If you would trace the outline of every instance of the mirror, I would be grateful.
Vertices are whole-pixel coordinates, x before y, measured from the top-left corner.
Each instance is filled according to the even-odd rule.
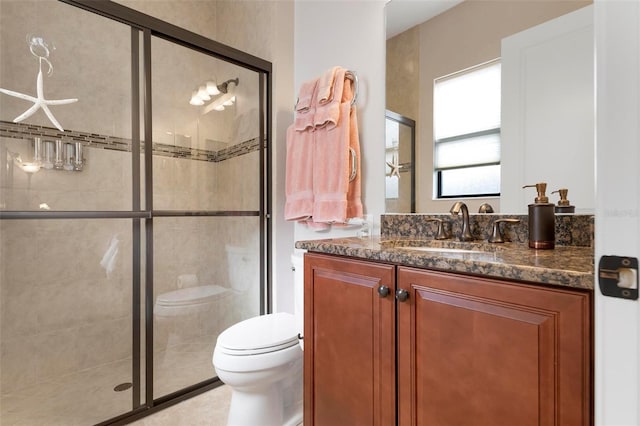
[[[419,2],[408,0],[391,0],[387,5],[387,40],[386,109],[416,121],[415,156],[415,194],[416,212],[440,213],[449,211],[453,199],[434,199],[433,144],[433,80],[502,57],[502,120],[501,197],[465,198],[470,211],[476,212],[481,204],[489,202],[497,213],[525,213],[535,194],[521,188],[525,184],[547,181],[549,201],[556,204],[560,197],[549,192],[562,188],[569,188],[569,200],[576,205],[576,213],[592,213],[594,204],[593,135],[593,57],[582,58],[586,88],[554,86],[553,82],[566,77],[572,83],[575,70],[567,71],[558,64],[563,60],[574,62],[576,54],[557,49],[555,38],[560,39],[568,46],[575,45],[574,34],[551,35],[555,28],[564,31],[557,21],[587,8],[591,1],[496,1],[458,0]],[[536,81],[515,80],[507,75],[527,74],[517,62],[535,61],[546,63],[550,71],[530,70],[529,74],[540,76]],[[522,35],[539,29],[552,40],[542,54],[538,47],[542,42]],[[503,49],[512,39],[526,44],[512,50],[516,60],[506,58]],[[593,55],[593,39],[586,35],[587,54]],[[395,212],[391,206],[404,203],[388,203],[387,213]],[[582,166],[576,164],[575,153],[580,153]],[[564,117],[564,111],[571,111],[575,115]],[[581,24],[575,34],[583,35]],[[592,35],[592,21],[586,18]],[[509,105],[509,112],[505,115],[505,104]],[[409,22],[399,23],[409,15]],[[431,7],[425,12],[417,8]]]

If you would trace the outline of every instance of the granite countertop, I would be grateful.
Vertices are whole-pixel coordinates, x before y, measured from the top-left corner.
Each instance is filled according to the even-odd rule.
[[[351,237],[350,238],[297,241],[294,247],[314,252],[345,256],[399,265],[444,271],[456,272],[496,278],[503,278],[519,281],[593,290],[594,282],[594,254],[592,247],[558,246],[551,250],[537,250],[528,248],[527,244],[515,243],[493,244],[481,241],[465,243],[449,240],[442,241],[430,240],[366,238]],[[473,248],[479,251],[473,252],[458,250]],[[424,251],[421,247],[431,247]]]

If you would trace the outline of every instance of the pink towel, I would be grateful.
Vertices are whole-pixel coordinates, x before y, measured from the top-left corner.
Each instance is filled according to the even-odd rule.
[[[307,220],[312,216],[313,210],[313,168],[314,158],[313,145],[314,132],[311,130],[300,132],[295,130],[293,124],[287,129],[286,148],[286,169],[285,173],[286,185],[285,192],[286,196],[285,209],[285,220]]]
[[[314,93],[316,89],[319,79],[314,79],[303,83],[300,89],[297,102],[295,108],[296,112],[302,112],[310,109],[314,101]]]
[[[313,128],[314,124],[314,119],[319,78],[303,83],[300,89],[297,103],[295,108],[296,110],[294,126],[295,130],[302,131]]]
[[[349,109],[343,109],[342,115],[340,107],[345,75],[345,70],[341,68],[336,71],[334,89],[336,95],[330,103],[317,107],[314,121],[316,125],[314,154],[315,160],[313,175],[313,189],[314,193],[313,222],[345,222],[347,218],[347,195],[349,183],[350,168],[349,157]]]
[[[296,108],[295,122],[287,129],[286,140],[286,148],[285,193],[286,197],[285,206],[285,220],[308,220],[313,214],[313,193],[314,133],[313,119],[315,108],[318,78],[304,83],[301,87]]]
[[[351,80],[346,81],[344,87],[342,108],[349,111],[349,140],[350,154],[356,157],[349,163],[355,165],[353,173],[355,174],[354,178],[349,181],[347,196],[347,218],[356,218],[363,217],[364,211],[361,199],[361,161],[357,115],[356,106],[351,104],[354,94]],[[347,114],[344,110],[342,114]]]
[[[325,72],[322,76],[319,81],[318,100],[318,105],[323,105],[333,100],[334,93],[334,84],[337,70],[341,67],[335,66]],[[338,93],[338,98],[340,97],[340,93]]]
[[[294,124],[288,128],[287,133],[285,219],[303,222],[313,229],[322,230],[329,228],[333,224],[342,224],[351,218],[362,217],[360,151],[356,109],[351,103],[354,95],[351,80],[345,80],[346,69],[335,67],[323,74],[322,78],[304,83],[301,88]],[[319,102],[322,94],[323,103]]]
[[[334,95],[331,100],[322,104],[318,100],[314,115],[314,124],[316,128],[324,126],[334,127],[338,125],[341,113],[340,107],[343,94],[344,82],[346,70],[339,67],[335,67],[336,69],[333,87],[333,91]]]

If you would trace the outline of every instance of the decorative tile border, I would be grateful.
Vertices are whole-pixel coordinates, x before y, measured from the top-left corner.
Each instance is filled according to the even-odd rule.
[[[72,130],[61,132],[54,128],[29,124],[16,123],[0,120],[0,137],[19,139],[31,139],[35,137],[40,137],[44,140],[54,140],[58,139],[68,142],[80,142],[87,147],[120,151],[125,152],[131,152],[131,139]],[[259,150],[261,145],[258,137],[215,151],[157,143],[153,143],[153,154],[159,156],[188,159],[197,161],[218,162],[233,158]],[[143,140],[140,148],[144,152]]]
[[[446,230],[455,236],[460,234],[462,218],[453,216],[449,214],[382,214],[381,219],[381,239],[405,238],[420,239],[433,239],[437,234],[437,222],[427,220],[435,218],[442,219]],[[593,247],[594,231],[594,215],[557,214],[555,222],[556,245],[567,246]],[[502,227],[505,240],[520,243],[528,243],[528,215],[491,214],[469,214],[470,231],[476,240],[485,241],[490,237],[494,220],[501,218],[513,218],[521,220],[516,224],[510,224]]]

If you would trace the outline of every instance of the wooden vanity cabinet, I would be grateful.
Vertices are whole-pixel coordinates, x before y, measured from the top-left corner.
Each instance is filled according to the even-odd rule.
[[[529,425],[583,426],[592,424],[591,293],[557,287],[546,287],[348,259],[335,256],[309,253],[305,256],[304,426],[365,425],[496,426]],[[406,290],[406,301],[396,297],[396,291]],[[388,295],[377,293],[380,286],[389,287]]]
[[[395,290],[395,266],[307,253],[305,257],[304,302],[305,315],[304,336],[304,426],[376,425],[383,426],[393,425],[396,421],[395,340],[395,311],[393,294]],[[378,293],[381,286],[381,293],[390,292],[385,298]]]
[[[582,426],[592,424],[591,308],[590,293],[553,287],[536,286],[411,268],[398,267],[397,286],[410,292],[407,301],[397,304],[398,388],[398,425],[469,425],[480,426],[513,425],[524,426],[531,425]]]

